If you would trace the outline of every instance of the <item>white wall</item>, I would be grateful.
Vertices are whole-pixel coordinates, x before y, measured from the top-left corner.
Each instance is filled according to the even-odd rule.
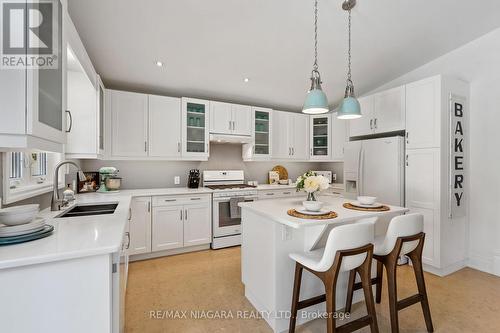
[[[120,171],[120,176],[123,177],[123,188],[129,189],[146,188],[151,188],[174,187],[174,176],[181,176],[181,182],[180,186],[186,186],[187,182],[187,177],[189,170],[195,168],[201,171],[206,170],[216,170],[233,169],[244,170],[246,180],[256,180],[260,183],[266,183],[269,171],[276,165],[280,164],[286,167],[289,173],[289,178],[294,180],[301,174],[308,170],[329,170],[336,171],[339,176],[342,173],[341,164],[336,163],[300,162],[242,162],[242,149],[241,145],[224,144],[211,144],[209,161],[203,162],[192,162],[154,161],[115,161],[81,160],[82,167],[84,171],[96,171],[102,166],[116,166]]]
[[[500,28],[485,35],[390,82],[378,88],[377,91],[403,84],[438,74],[444,74],[462,79],[470,83],[470,196],[469,204],[470,218],[470,231],[469,250],[470,266],[481,270],[500,275],[500,216],[497,211],[500,203],[500,132],[498,128],[500,121]]]

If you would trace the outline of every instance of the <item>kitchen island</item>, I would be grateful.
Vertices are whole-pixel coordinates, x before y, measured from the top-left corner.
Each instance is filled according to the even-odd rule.
[[[242,209],[242,281],[245,286],[245,296],[261,314],[275,332],[282,332],[288,329],[290,307],[292,295],[295,263],[289,257],[289,253],[307,251],[323,247],[330,230],[337,226],[350,223],[355,223],[361,219],[372,217],[390,217],[402,214],[408,211],[405,207],[390,206],[390,211],[380,212],[363,212],[346,209],[342,205],[349,200],[330,196],[323,196],[318,199],[325,203],[325,207],[338,213],[337,218],[326,220],[309,220],[292,217],[286,214],[288,209],[302,207],[301,198],[290,198],[258,201],[239,204]],[[301,299],[317,296],[324,293],[324,288],[321,281],[305,270],[302,277]],[[298,315],[298,325],[316,318],[325,311],[325,304],[322,303],[300,311]],[[346,296],[348,274],[340,274],[337,286],[337,309],[343,308]],[[362,294],[356,292],[354,302],[362,300]]]

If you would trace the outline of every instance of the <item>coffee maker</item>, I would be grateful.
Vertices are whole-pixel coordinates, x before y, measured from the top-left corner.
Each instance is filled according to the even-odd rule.
[[[197,169],[193,169],[189,171],[188,182],[188,188],[198,188],[200,184],[200,171]]]

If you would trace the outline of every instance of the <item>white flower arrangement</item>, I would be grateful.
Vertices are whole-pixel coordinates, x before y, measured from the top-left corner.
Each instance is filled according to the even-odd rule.
[[[330,185],[329,184],[328,179],[321,175],[317,175],[312,171],[308,171],[302,175],[297,178],[296,187],[297,191],[305,191],[308,195],[308,200],[315,200],[314,193],[328,189]]]

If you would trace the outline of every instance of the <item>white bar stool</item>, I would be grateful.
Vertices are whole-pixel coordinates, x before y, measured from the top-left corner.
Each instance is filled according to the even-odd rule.
[[[421,303],[425,321],[428,332],[433,332],[433,328],[425,284],[422,263],[422,254],[425,237],[423,230],[423,214],[409,214],[395,217],[391,220],[386,235],[376,238],[374,244],[373,258],[377,260],[377,277],[372,280],[372,284],[376,284],[376,302],[380,304],[381,300],[383,266],[385,266],[387,273],[389,301],[391,324],[391,333],[399,333],[398,311],[419,302]],[[406,298],[398,301],[397,296],[397,289],[396,276],[397,262],[400,255],[406,255],[410,257],[416,278],[418,290],[418,294]],[[351,310],[353,291],[363,288],[359,283],[355,283],[355,272],[351,272],[345,310],[347,313]]]
[[[290,258],[296,261],[295,276],[290,319],[289,332],[295,332],[296,320],[298,310],[326,301],[327,321],[327,332],[353,332],[365,326],[371,326],[371,332],[378,332],[378,328],[371,285],[371,266],[373,251],[374,225],[375,219],[370,222],[361,222],[337,227],[331,230],[324,248],[305,253],[296,253],[290,254]],[[334,313],[336,309],[335,299],[337,279],[340,272],[353,271],[360,273],[361,283],[364,292],[368,314],[361,318],[336,328]],[[325,294],[308,299],[299,301],[301,281],[303,269],[307,270],[321,279],[325,287]]]

